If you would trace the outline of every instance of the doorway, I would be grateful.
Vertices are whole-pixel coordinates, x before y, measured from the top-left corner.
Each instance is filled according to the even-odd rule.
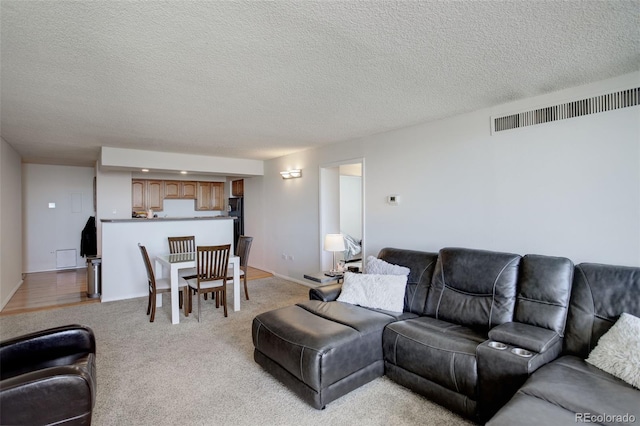
[[[333,259],[333,253],[324,250],[324,239],[327,234],[341,233],[345,239],[345,252],[336,252],[336,260],[344,260],[347,266],[359,267],[361,271],[364,249],[364,158],[360,158],[320,166],[320,227],[319,231],[320,251],[320,266],[323,271],[332,269]]]

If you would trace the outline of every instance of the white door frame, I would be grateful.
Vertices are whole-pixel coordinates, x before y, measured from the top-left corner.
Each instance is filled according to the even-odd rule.
[[[332,263],[332,254],[323,250],[324,236],[328,233],[335,233],[340,232],[339,225],[339,208],[340,200],[330,193],[336,189],[336,180],[339,189],[339,166],[350,164],[361,164],[362,168],[361,181],[361,216],[362,253],[364,257],[366,240],[365,235],[365,203],[365,160],[364,156],[340,161],[322,164],[319,165],[319,251],[319,264],[320,270],[329,270]],[[338,209],[338,215],[336,219],[335,215],[336,204]]]

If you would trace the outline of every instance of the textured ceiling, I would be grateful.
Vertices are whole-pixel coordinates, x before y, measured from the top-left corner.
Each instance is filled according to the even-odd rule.
[[[553,1],[447,2],[275,1],[271,2],[165,1],[1,1],[1,136],[21,154],[25,162],[90,165],[97,159],[100,146],[258,159],[268,159],[315,146],[347,140],[636,71],[640,62],[640,1]]]

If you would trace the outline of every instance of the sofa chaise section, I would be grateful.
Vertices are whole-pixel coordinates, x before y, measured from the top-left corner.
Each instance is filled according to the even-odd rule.
[[[412,305],[419,313],[423,309],[428,289],[431,275],[438,254],[401,250],[388,249],[381,254],[382,259],[398,259],[408,254],[415,264],[410,273],[408,289],[405,295],[405,312],[400,313],[366,308],[341,302],[335,301],[340,292],[340,286],[326,286],[322,289],[310,289],[311,300],[258,315],[254,318],[252,330],[255,361],[312,406],[319,409],[323,408],[332,401],[384,374],[384,364],[382,350],[382,332],[386,325],[392,322],[418,316],[410,311]]]

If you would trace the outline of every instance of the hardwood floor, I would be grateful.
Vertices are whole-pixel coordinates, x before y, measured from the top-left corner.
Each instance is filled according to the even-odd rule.
[[[99,303],[99,298],[91,299],[87,297],[87,276],[86,269],[76,269],[24,274],[23,283],[0,313],[1,316],[81,304],[86,303]]]
[[[87,277],[86,268],[79,269],[34,273],[24,274],[23,283],[0,313],[0,316],[11,315],[28,312],[65,307],[89,303],[100,303],[100,298],[87,298]],[[248,280],[270,277],[272,274],[255,268],[249,267],[247,276]]]

